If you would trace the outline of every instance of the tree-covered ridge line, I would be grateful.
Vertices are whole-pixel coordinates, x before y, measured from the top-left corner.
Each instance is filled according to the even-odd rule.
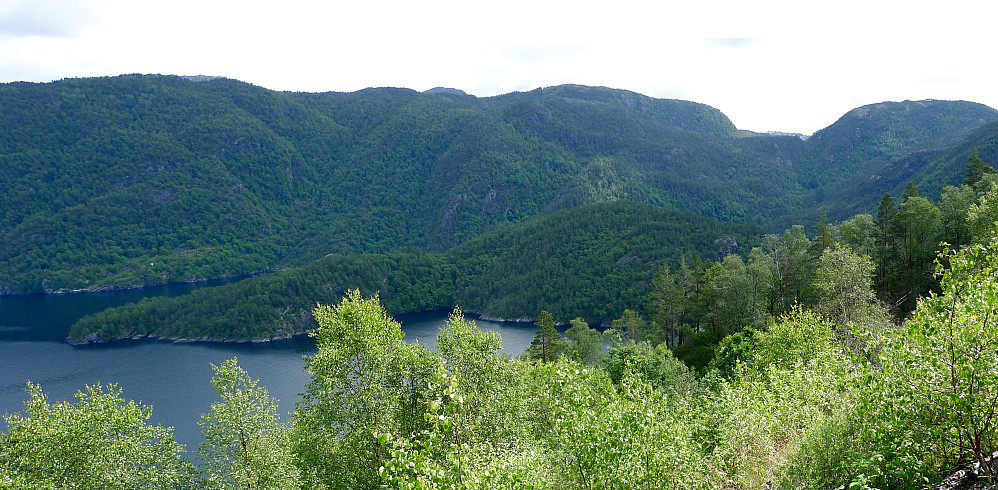
[[[907,178],[889,166],[915,151],[944,152],[975,128],[998,118],[995,110],[968,102],[925,101],[867,106],[862,115],[850,114],[806,142],[794,136],[744,135],[717,109],[692,102],[656,99],[621,90],[578,86],[561,86],[486,98],[436,91],[421,93],[403,89],[368,89],[353,93],[280,93],[222,78],[195,83],[182,77],[131,75],[111,78],[67,80],[46,84],[15,83],[0,85],[0,197],[6,205],[0,211],[0,294],[144,285],[232,276],[304,264],[332,253],[380,253],[412,246],[438,253],[490,230],[572,206],[625,198],[729,221],[753,223],[773,231],[818,217],[820,206],[835,220],[876,207],[875,195],[900,192]],[[960,171],[928,160],[917,162],[926,179],[956,184]],[[983,156],[991,155],[996,144],[986,138],[978,142]],[[850,195],[858,182],[871,182],[861,193]]]
[[[12,275],[26,275],[29,290],[54,290],[61,286],[51,274],[75,276],[74,289],[102,283],[144,284],[255,271],[269,266],[303,263],[330,253],[382,252],[403,246],[443,249],[490,228],[537,215],[585,157],[539,137],[521,118],[539,94],[498,104],[469,97],[424,96],[409,90],[374,89],[352,94],[281,94],[229,80],[197,84],[173,77],[120,77],[106,80],[72,80],[50,85],[12,84],[3,87],[5,118],[10,128],[3,148],[10,149],[5,186],[8,217],[1,225]],[[611,107],[606,121],[638,127],[655,120],[650,116],[636,118]],[[562,103],[552,95],[556,110],[590,112],[597,102]],[[675,100],[687,115],[713,109]],[[648,100],[643,104],[660,111],[673,102]],[[0,290],[25,291],[0,277]],[[589,153],[596,141],[580,144]]]
[[[496,318],[535,317],[542,308],[565,320],[581,316],[591,323],[608,323],[628,309],[641,309],[655,273],[665,263],[677,268],[684,257],[707,259],[757,245],[763,230],[749,225],[725,224],[690,214],[632,202],[619,201],[571,208],[485,234],[439,255],[415,251],[325,257],[302,267],[259,276],[218,287],[203,288],[186,295],[170,298],[150,298],[82,318],[70,329],[70,341],[87,343],[146,336],[193,340],[263,340],[288,337],[314,327],[310,311],[318,303],[336,302],[346,290],[358,289],[365,294],[378,293],[385,307],[394,314],[460,307]]]

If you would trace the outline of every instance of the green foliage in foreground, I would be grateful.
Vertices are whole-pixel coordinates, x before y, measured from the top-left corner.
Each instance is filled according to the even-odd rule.
[[[812,482],[852,481],[862,488],[919,488],[938,478],[940,470],[952,469],[959,461],[978,460],[998,449],[998,425],[994,420],[998,394],[995,389],[998,372],[998,319],[995,314],[998,303],[998,256],[993,248],[976,246],[960,252],[940,255],[940,263],[950,263],[950,268],[939,270],[943,273],[941,293],[922,299],[910,321],[882,332],[873,332],[861,327],[856,330],[866,341],[866,352],[873,361],[856,366],[845,379],[850,397],[820,428],[809,435],[798,454],[791,480],[796,488],[829,488]]]
[[[205,462],[206,482],[209,487],[221,489],[272,489],[277,490],[297,486],[299,478],[297,469],[291,462],[291,440],[285,426],[280,423],[277,407],[277,400],[271,398],[265,388],[257,386],[258,381],[249,377],[234,358],[213,367],[215,374],[211,381],[222,401],[211,404],[211,412],[202,415],[200,424],[205,442],[198,447],[199,458]]]
[[[543,308],[562,321],[584,314],[587,323],[608,323],[627,309],[642,310],[654,273],[663,263],[676,265],[682,256],[717,257],[719,238],[747,249],[757,242],[761,231],[753,226],[724,224],[691,214],[670,211],[654,206],[622,201],[570,209],[489,233],[440,255],[416,251],[327,257],[297,269],[253,277],[230,285],[200,289],[182,297],[152,298],[85,317],[72,327],[69,337],[77,341],[114,339],[148,335],[192,339],[265,339],[285,337],[314,327],[311,311],[315,304],[336,302],[345,291],[355,288],[368,295],[378,293],[385,307],[394,314],[452,308],[457,304],[468,310],[503,318],[533,317]]]
[[[189,488],[197,479],[196,469],[183,457],[184,447],[173,440],[172,429],[146,424],[153,408],[121,399],[121,390],[112,385],[87,386],[85,391],[76,393],[76,403],[64,401],[50,403],[39,386],[28,383],[30,398],[26,403],[24,414],[16,413],[5,416],[9,432],[0,435],[0,488],[21,489],[27,488],[124,489],[143,488],[172,489]]]
[[[948,261],[948,269],[939,264],[938,273],[942,275],[941,291],[921,300],[914,317],[885,343],[881,357],[885,375],[885,390],[895,402],[894,409],[902,412],[903,416],[914,418],[926,429],[925,435],[957,454],[979,460],[991,453],[997,441],[998,428],[998,343],[998,256],[993,248],[973,247],[959,253],[946,253],[941,256]]]
[[[995,408],[998,403],[998,257],[992,248],[978,245],[940,257],[941,291],[922,300],[908,323],[876,331],[855,323],[843,332],[834,307],[827,317],[796,307],[760,330],[722,341],[728,353],[718,358],[717,367],[697,378],[664,345],[612,341],[604,360],[591,366],[569,358],[573,349],[551,362],[500,356],[501,338],[479,329],[456,310],[440,333],[436,352],[404,341],[401,326],[387,314],[377,298],[351,291],[337,305],[316,308],[318,352],[305,360],[312,378],[292,419],[276,422],[268,395],[231,360],[216,368],[214,383],[222,398],[205,417],[204,475],[196,483],[219,488],[241,485],[267,472],[270,487],[280,488],[601,489],[830,489],[921,489],[960,463],[998,450]],[[0,486],[24,488],[63,485],[86,489],[115,478],[178,484],[189,467],[165,430],[144,425],[148,412],[120,399],[119,392],[81,394],[79,403],[49,405],[35,386],[27,415],[9,415],[10,434],[0,434]],[[589,334],[575,331],[568,345]],[[65,467],[55,455],[76,463]]]

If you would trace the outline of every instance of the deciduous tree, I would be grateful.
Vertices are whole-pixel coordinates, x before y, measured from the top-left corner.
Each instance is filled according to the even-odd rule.
[[[198,451],[207,471],[207,481],[216,489],[276,489],[295,488],[299,483],[298,470],[293,464],[288,429],[279,419],[276,400],[238,365],[235,357],[217,366],[212,365],[216,375],[210,380],[223,401],[211,404],[211,412],[202,415],[200,424],[205,442],[199,445]]]
[[[942,275],[940,292],[931,294],[920,302],[912,319],[885,342],[882,361],[886,385],[892,389],[886,395],[894,397],[893,403],[913,421],[922,424],[928,437],[937,437],[980,461],[998,447],[996,416],[998,408],[998,256],[993,249],[979,245],[956,253],[949,252],[942,255],[952,267],[946,271],[940,263],[937,271]]]
[[[371,488],[380,484],[378,471],[389,455],[384,442],[375,437],[376,433],[411,433],[424,424],[422,395],[427,377],[432,368],[427,351],[422,346],[405,343],[400,324],[387,314],[377,297],[363,298],[357,290],[348,292],[339,304],[332,306],[318,306],[313,313],[319,327],[311,333],[317,342],[318,351],[306,360],[306,368],[312,376],[294,417],[296,450],[303,469],[317,470],[321,481],[335,487]]]
[[[26,403],[25,413],[13,413],[4,417],[8,426],[8,434],[0,434],[0,484],[7,475],[15,488],[66,488],[99,490],[144,488],[157,489],[189,488],[196,484],[196,470],[182,455],[185,448],[174,440],[172,429],[147,424],[153,408],[121,399],[121,390],[112,384],[90,386],[75,395],[76,402],[62,401],[51,403],[38,385],[28,383],[30,398]]]

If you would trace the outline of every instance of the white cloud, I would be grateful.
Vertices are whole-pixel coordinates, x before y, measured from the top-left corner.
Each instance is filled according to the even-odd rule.
[[[0,4],[0,38],[37,37],[70,37],[77,34],[96,20],[96,12],[86,3],[82,1],[66,0],[6,0]]]
[[[735,49],[748,47],[760,40],[757,38],[710,38],[705,40],[705,46],[712,48],[733,48]]]
[[[352,91],[371,86],[399,86],[420,90],[447,85],[482,97],[564,83],[611,86],[664,98],[680,98],[710,104],[725,112],[739,128],[812,133],[858,105],[886,100],[929,98],[974,100],[998,107],[998,95],[987,81],[996,79],[986,32],[973,23],[992,17],[998,7],[930,4],[916,0],[903,3],[844,1],[823,5],[789,1],[750,2],[727,0],[682,3],[623,0],[617,2],[509,0],[500,4],[448,0],[424,2],[388,0],[357,2],[175,0],[167,4],[116,0],[8,0],[0,10],[0,81],[26,80],[45,81],[66,77],[145,73],[205,74],[227,76],[277,90],[314,91]]]

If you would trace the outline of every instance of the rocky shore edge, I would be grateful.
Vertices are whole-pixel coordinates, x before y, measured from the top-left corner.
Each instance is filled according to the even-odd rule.
[[[265,338],[239,339],[205,336],[194,338],[171,337],[162,335],[131,333],[117,336],[110,338],[102,337],[99,332],[92,332],[80,340],[69,337],[65,339],[66,343],[79,347],[103,345],[124,342],[146,340],[179,343],[210,343],[233,344],[258,344],[292,339],[301,336],[308,335],[313,329],[292,329],[284,328],[280,334]],[[486,321],[504,323],[532,324],[537,320],[531,317],[509,318],[502,318],[471,310],[464,310],[468,314],[473,315],[478,319]]]
[[[189,338],[171,337],[153,334],[129,334],[117,336],[113,338],[101,338],[98,333],[94,332],[88,335],[83,340],[78,340],[67,337],[65,342],[75,347],[104,345],[122,342],[145,340],[159,341],[177,343],[208,343],[231,344],[260,344],[274,341],[289,340],[301,336],[306,335],[311,331],[305,331],[287,335],[280,335],[266,338],[240,339],[217,338],[207,336],[195,338]]]
[[[487,313],[484,313],[471,310],[465,310],[465,312],[477,316],[480,320],[504,323],[533,323],[537,320],[531,317],[509,318],[502,318],[493,316]]]

